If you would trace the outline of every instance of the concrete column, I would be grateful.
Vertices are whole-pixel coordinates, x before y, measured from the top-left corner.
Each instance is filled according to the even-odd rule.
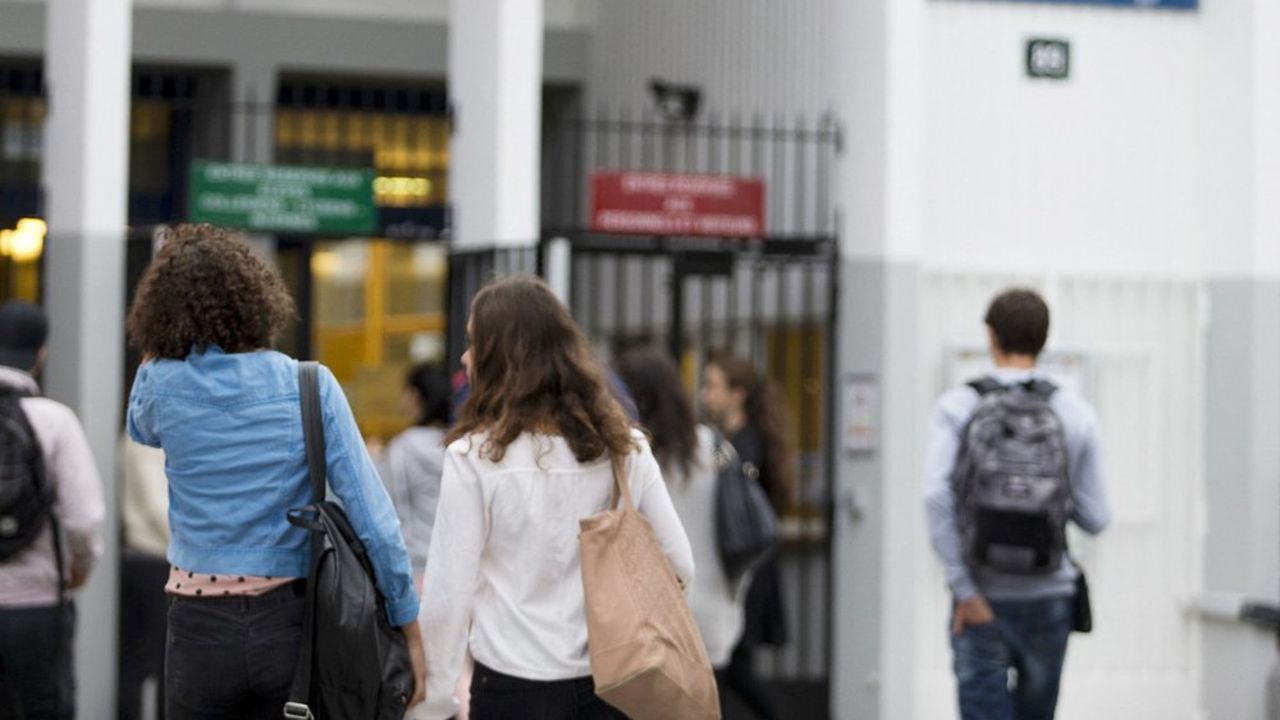
[[[914,647],[913,590],[916,550],[922,542],[918,494],[922,421],[918,414],[918,336],[923,172],[923,78],[921,42],[925,32],[925,0],[871,0],[832,3],[832,104],[845,130],[846,145],[836,165],[835,202],[839,214],[842,260],[838,373],[842,383],[851,375],[872,378],[878,388],[878,447],[870,453],[840,454],[837,461],[833,559],[834,623],[832,678],[832,718],[881,720],[913,718]]]
[[[248,60],[238,63],[232,72],[231,95],[230,100],[233,110],[231,117],[232,161],[256,164],[269,164],[273,162],[275,144],[274,137],[274,109],[277,87],[277,69],[268,63]]]
[[[115,446],[121,428],[124,295],[123,281],[126,231],[132,10],[130,0],[48,0],[45,68],[50,101],[42,165],[45,217],[49,226],[44,295],[51,322],[50,356],[44,384],[49,395],[69,405],[81,417],[105,484],[108,510],[104,534],[108,550],[87,587],[78,594],[79,621],[76,640],[79,718],[113,717],[115,699],[118,555],[115,498]]]
[[[449,67],[448,81],[454,118],[450,163],[450,198],[452,213],[452,237],[455,247],[528,245],[539,238],[540,224],[541,85],[543,42],[543,0],[450,0]]]
[[[1269,675],[1280,670],[1280,657],[1274,637],[1233,619],[1244,601],[1280,603],[1280,381],[1275,371],[1280,365],[1280,246],[1280,214],[1273,197],[1280,188],[1280,141],[1271,129],[1280,118],[1280,90],[1262,69],[1280,64],[1280,50],[1272,40],[1280,27],[1280,7],[1268,0],[1253,0],[1251,13],[1234,19],[1238,29],[1249,38],[1247,46],[1233,49],[1230,58],[1254,70],[1244,97],[1232,97],[1250,126],[1249,143],[1241,154],[1246,164],[1232,169],[1234,187],[1245,188],[1236,204],[1224,210],[1250,219],[1243,234],[1206,237],[1206,258],[1220,256],[1227,242],[1243,247],[1237,266],[1224,268],[1207,282],[1211,312],[1207,342],[1205,430],[1206,457],[1203,604],[1221,606],[1225,613],[1208,618],[1203,628],[1201,658],[1206,717],[1251,720],[1280,717],[1280,697],[1267,706]]]

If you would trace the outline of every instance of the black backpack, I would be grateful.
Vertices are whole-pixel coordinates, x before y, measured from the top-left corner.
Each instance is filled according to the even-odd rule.
[[[1006,387],[991,377],[969,383],[982,398],[964,430],[952,481],[957,498],[957,522],[969,565],[1005,573],[1029,575],[1056,573],[1066,553],[1066,524],[1072,510],[1065,431],[1050,402],[1057,388],[1046,380],[1035,379]]]
[[[54,520],[54,495],[47,482],[41,446],[19,401],[25,394],[11,388],[2,388],[0,392],[0,562],[8,560],[32,544],[40,532]]]
[[[766,560],[777,548],[780,538],[779,522],[775,511],[759,480],[759,470],[752,464],[741,460],[734,447],[717,433],[714,453],[717,473],[715,516],[718,551],[726,576],[734,584],[747,572]]]
[[[289,511],[289,522],[312,532],[313,559],[308,581],[302,645],[289,700],[284,709],[284,717],[291,720],[402,720],[414,688],[413,670],[407,643],[401,630],[391,625],[386,615],[384,599],[376,586],[372,564],[341,506],[324,499],[327,484],[323,424],[318,385],[318,365],[313,362],[299,363],[299,381],[307,456],[314,497],[313,505]]]

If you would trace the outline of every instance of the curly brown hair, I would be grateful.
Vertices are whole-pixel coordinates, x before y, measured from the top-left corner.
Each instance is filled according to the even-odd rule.
[[[173,226],[168,232],[165,241],[140,280],[128,318],[129,340],[145,357],[183,359],[192,351],[202,352],[214,344],[227,353],[247,352],[268,347],[294,316],[294,302],[276,270],[249,247],[239,232],[205,224]]]
[[[488,434],[480,452],[496,463],[503,459],[507,446],[524,432],[554,432],[565,439],[579,462],[587,462],[608,455],[616,461],[637,449],[627,415],[607,383],[605,372],[578,325],[545,283],[534,276],[520,275],[497,281],[483,288],[472,301],[469,329],[471,358],[471,392],[446,440],[450,442],[482,431]]]

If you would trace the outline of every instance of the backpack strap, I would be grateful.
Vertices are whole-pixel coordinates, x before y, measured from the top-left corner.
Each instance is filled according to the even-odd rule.
[[[1004,390],[1005,386],[992,376],[986,376],[971,381],[966,385],[976,391],[981,398],[991,394]]]
[[[1052,397],[1058,388],[1054,383],[1046,379],[1038,377],[1033,377],[1017,385],[1034,394],[1046,400]],[[982,397],[1004,390],[1008,387],[992,376],[987,376],[971,381],[966,384]]]
[[[318,513],[319,504],[324,501],[327,482],[325,439],[318,378],[318,362],[298,362],[299,396],[308,472],[313,492],[313,508]],[[315,716],[309,704],[310,700],[316,619],[315,614],[315,587],[308,586],[300,650],[288,701],[284,706],[283,713],[285,720],[314,720]],[[323,548],[322,532],[311,530],[312,565],[310,576],[314,578]]]

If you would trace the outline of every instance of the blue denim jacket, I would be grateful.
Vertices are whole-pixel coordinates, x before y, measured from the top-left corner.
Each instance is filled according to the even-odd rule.
[[[167,556],[175,566],[200,573],[304,578],[309,570],[310,546],[306,532],[287,523],[286,512],[311,502],[301,421],[296,360],[274,351],[228,354],[213,346],[203,353],[194,352],[185,359],[146,362],[138,371],[128,406],[128,431],[133,440],[165,450],[170,493],[169,519],[172,533]],[[419,606],[397,515],[368,454],[344,394],[330,371],[322,367],[319,375],[330,489],[343,505],[372,562],[391,623],[402,626],[416,618]]]

